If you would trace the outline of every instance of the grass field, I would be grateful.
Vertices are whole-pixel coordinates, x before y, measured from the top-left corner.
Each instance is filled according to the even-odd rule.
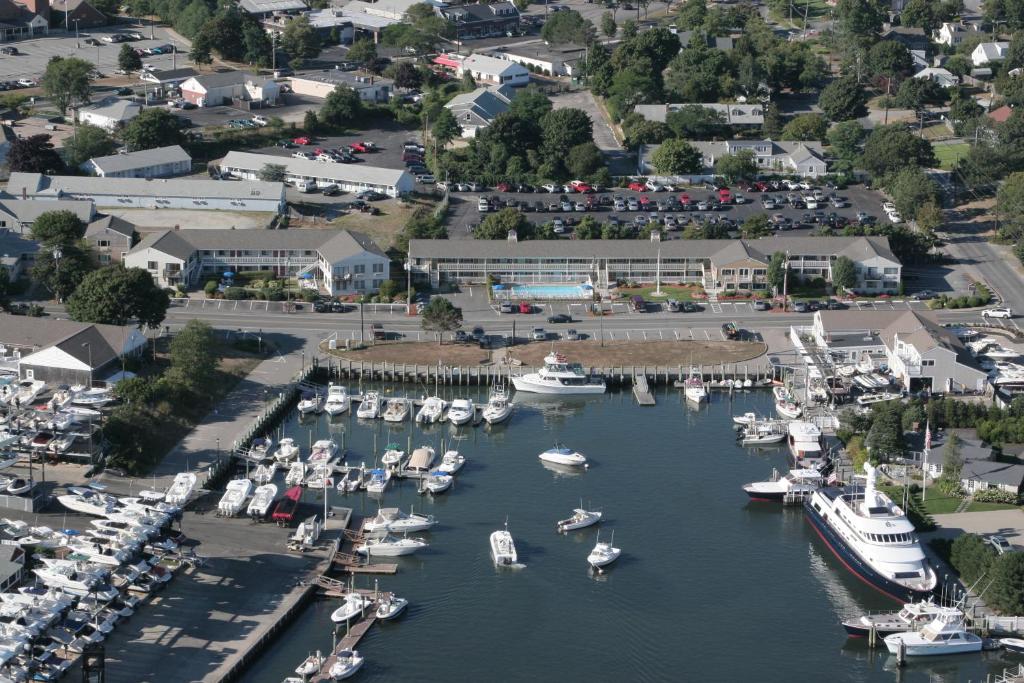
[[[991,503],[981,502],[971,502],[965,512],[979,512],[1014,509],[1019,506],[1009,504]]]
[[[963,500],[955,497],[943,497],[937,491],[936,493],[927,495],[927,499],[923,502],[926,510],[930,515],[951,513],[955,512]]]
[[[969,149],[969,143],[958,143],[954,144],[933,144],[933,149],[942,169],[952,170],[959,158],[966,155]]]
[[[628,299],[636,295],[640,295],[647,301],[657,302],[669,299],[675,299],[680,301],[693,299],[693,293],[698,290],[691,288],[687,288],[664,285],[660,288],[664,296],[652,296],[652,292],[656,290],[655,286],[630,288],[620,287],[617,291],[623,298]]]

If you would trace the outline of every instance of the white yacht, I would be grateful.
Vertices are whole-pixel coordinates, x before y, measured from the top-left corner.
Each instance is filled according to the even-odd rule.
[[[585,456],[580,453],[566,447],[556,446],[543,452],[538,456],[540,460],[557,465],[563,465],[575,467],[586,466],[587,460]]]
[[[278,489],[276,485],[268,483],[258,487],[255,491],[247,509],[247,515],[254,518],[261,519],[266,516],[277,495]]]
[[[802,409],[796,400],[786,387],[780,385],[773,388],[773,393],[775,400],[775,406],[778,413],[782,416],[791,419],[796,419],[800,417],[802,413]]]
[[[792,469],[783,477],[779,477],[777,471],[773,471],[773,477],[768,481],[749,483],[742,487],[751,499],[763,501],[782,502],[788,495],[800,501],[802,496],[808,496],[822,486],[824,482],[821,472],[816,469]]]
[[[410,411],[408,398],[389,398],[385,403],[383,414],[383,418],[385,422],[399,423],[404,422],[408,417]]]
[[[924,600],[932,596],[937,582],[935,573],[927,561],[913,527],[902,510],[883,493],[877,490],[875,467],[865,462],[866,481],[863,489],[827,487],[819,489],[804,503],[805,516],[822,539],[850,571],[881,592],[901,602]]]
[[[618,559],[621,554],[621,549],[614,547],[614,530],[610,542],[601,542],[598,534],[598,538],[595,546],[590,553],[587,559],[589,565],[593,568],[599,570],[603,567],[608,565]]]
[[[425,398],[423,403],[416,415],[416,422],[422,424],[432,424],[442,420],[444,412],[447,407],[447,402],[436,396]]]
[[[70,493],[56,497],[59,502],[68,509],[73,511],[95,516],[103,516],[116,510],[118,506],[118,501],[115,497],[86,488],[78,487],[69,487]]]
[[[752,423],[745,426],[740,436],[741,445],[746,446],[754,446],[775,444],[786,440],[788,434],[788,430],[784,422],[772,420],[765,420]]]
[[[451,403],[447,413],[447,420],[454,425],[461,425],[471,422],[475,415],[475,408],[471,399],[454,399]]]
[[[494,531],[490,536],[490,544],[493,561],[496,566],[510,566],[517,563],[517,554],[513,538],[508,529],[508,524],[506,520],[504,529]]]
[[[313,466],[331,461],[336,457],[338,449],[336,443],[332,440],[324,439],[317,441],[313,444],[309,458],[307,460],[307,464]]]
[[[398,444],[388,444],[383,455],[381,457],[381,463],[387,467],[399,467],[404,461],[406,456],[405,451],[400,448]]]
[[[300,415],[304,415],[321,412],[323,405],[323,398],[317,393],[307,391],[302,394],[297,406],[297,409]]]
[[[225,492],[220,500],[218,504],[218,515],[230,517],[239,513],[242,509],[246,500],[251,494],[253,490],[253,484],[251,480],[247,479],[237,479],[229,482],[226,487]]]
[[[794,462],[799,466],[803,463],[811,463],[821,460],[823,456],[822,444],[823,440],[821,429],[814,423],[806,421],[791,421],[788,426],[788,435],[787,442]]]
[[[366,538],[354,546],[354,551],[358,554],[370,557],[378,556],[383,557],[391,557],[409,555],[427,547],[428,543],[422,539],[405,537],[399,538],[387,535],[381,538]]]
[[[397,508],[383,508],[378,511],[377,515],[364,523],[364,532],[375,533],[388,531],[396,533],[404,533],[428,530],[437,523],[433,516],[413,513],[406,514]]]
[[[344,649],[335,654],[335,662],[331,667],[328,672],[329,677],[335,681],[344,680],[354,675],[361,667],[365,660],[356,650]]]
[[[288,463],[300,456],[300,449],[295,443],[294,439],[290,437],[285,437],[280,440],[278,447],[273,456],[274,460],[280,463]]]
[[[116,399],[110,389],[102,388],[95,388],[87,389],[83,387],[76,391],[74,386],[73,389],[74,392],[71,399],[71,404],[92,407],[97,407],[102,406]]]
[[[346,387],[332,383],[329,386],[326,400],[324,406],[324,411],[330,416],[336,416],[344,413],[348,411],[350,407],[350,399]]]
[[[516,391],[550,394],[602,394],[607,390],[604,378],[588,375],[579,364],[570,364],[562,354],[553,352],[544,357],[544,366],[536,372],[511,377]]]
[[[89,573],[81,571],[77,562],[65,560],[53,560],[42,558],[43,566],[32,570],[43,584],[51,588],[74,594],[86,594],[103,579],[100,573]]]
[[[378,392],[374,391],[368,391],[363,396],[357,411],[357,417],[365,419],[375,419],[379,417],[381,400]]]
[[[691,375],[684,381],[684,393],[687,400],[696,404],[700,404],[708,399],[708,395],[702,378],[691,370]]]
[[[934,615],[934,619],[919,630],[890,634],[883,639],[890,653],[896,654],[902,649],[906,656],[931,656],[978,652],[982,650],[983,640],[975,634],[967,631],[962,610],[954,607],[943,607]]]
[[[509,396],[507,390],[502,386],[496,386],[491,392],[487,403],[482,412],[483,419],[489,424],[496,424],[505,421],[511,414],[513,410],[513,403],[509,401]]]
[[[578,508],[573,510],[573,515],[569,518],[558,522],[556,526],[557,530],[561,533],[588,527],[597,523],[602,519],[602,512],[598,511],[589,511],[582,508]]]
[[[453,475],[461,469],[465,463],[466,459],[457,450],[447,450],[443,456],[441,462],[436,471],[448,475]]]
[[[389,593],[383,595],[378,601],[378,605],[375,613],[378,620],[385,621],[393,619],[400,615],[408,606],[408,600]]]

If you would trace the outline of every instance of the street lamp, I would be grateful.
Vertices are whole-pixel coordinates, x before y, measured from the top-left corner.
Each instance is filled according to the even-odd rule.
[[[52,250],[52,255],[55,265],[55,283],[56,281],[58,291],[55,292],[57,296],[58,304],[61,300],[59,289],[59,262],[63,255],[61,248],[57,247]]]
[[[92,355],[91,344],[88,342],[83,342],[81,345],[82,347],[87,349],[88,353],[89,377],[89,384],[88,388],[91,389],[93,385],[93,368]]]

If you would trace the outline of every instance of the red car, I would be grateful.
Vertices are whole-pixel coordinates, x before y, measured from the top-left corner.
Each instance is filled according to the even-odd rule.
[[[519,302],[519,312],[522,314],[527,314],[532,313],[532,305],[527,302]]]
[[[506,182],[501,182],[496,185],[496,190],[499,192],[511,192],[511,186]]]
[[[690,203],[690,198],[688,194],[684,193],[679,196],[679,203],[685,206]]]
[[[753,188],[760,192],[765,192],[769,190],[768,184],[762,181],[758,181],[753,184]]]
[[[593,188],[585,182],[576,180],[570,182],[570,187],[579,193],[588,193],[593,192]]]
[[[647,207],[650,202],[650,199],[645,195],[641,195],[638,200],[640,205],[644,207]]]
[[[642,192],[646,190],[646,187],[644,183],[637,181],[633,181],[629,183],[628,188],[631,192],[632,191]]]
[[[307,145],[311,144],[310,138],[303,136],[295,138],[291,141],[297,145]]]
[[[349,145],[350,150],[355,153],[365,153],[370,150],[361,142],[357,142]]]

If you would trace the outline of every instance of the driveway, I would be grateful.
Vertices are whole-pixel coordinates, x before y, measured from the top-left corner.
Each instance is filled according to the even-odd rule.
[[[589,90],[582,90],[573,92],[563,93],[551,96],[554,109],[575,108],[582,110],[590,116],[593,123],[593,141],[601,151],[621,151],[622,147],[615,138],[610,123]]]

